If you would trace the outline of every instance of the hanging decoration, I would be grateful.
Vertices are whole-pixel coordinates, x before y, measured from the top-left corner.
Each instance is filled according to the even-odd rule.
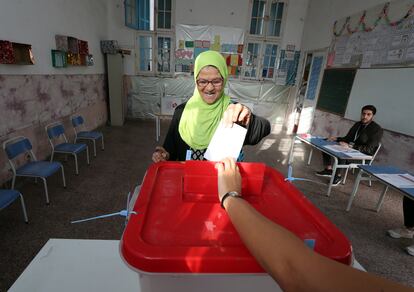
[[[333,27],[333,33],[335,37],[341,36],[344,32],[346,28],[347,34],[352,34],[360,31],[369,32],[373,30],[380,24],[383,19],[385,24],[392,27],[398,26],[411,16],[414,12],[414,3],[402,18],[395,21],[391,21],[388,15],[390,4],[388,1],[381,10],[378,16],[374,22],[372,26],[368,26],[366,22],[366,15],[368,11],[364,10],[357,24],[353,30],[350,23],[351,17],[349,16],[346,18],[340,30],[338,32],[337,27],[338,21],[335,21]]]

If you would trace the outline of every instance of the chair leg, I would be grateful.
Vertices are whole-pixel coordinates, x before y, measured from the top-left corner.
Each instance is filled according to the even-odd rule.
[[[90,165],[89,153],[89,149],[87,145],[86,150],[87,160],[87,164]]]
[[[79,173],[78,168],[78,164],[77,155],[76,154],[72,154],[74,155],[75,163],[75,172],[77,176]]]
[[[307,165],[311,165],[310,164],[312,157],[313,152],[313,148],[311,148],[311,149],[308,160]]]
[[[66,183],[64,171],[63,165],[61,165],[61,169],[62,175],[63,185],[65,189],[66,187]]]
[[[96,139],[92,140],[93,144],[94,152],[94,157],[96,157],[96,140],[94,140]]]
[[[363,171],[360,169],[357,177],[354,184],[353,190],[350,196],[347,207],[346,206],[346,211],[349,212],[351,208],[352,203],[356,195],[361,179],[362,179]]]
[[[20,194],[21,205],[22,207],[24,219],[27,224],[28,222],[28,218],[26,209],[24,199],[22,194]]]
[[[12,184],[11,189],[14,189],[15,185],[16,176],[14,175],[12,179]]]
[[[370,180],[369,178],[369,187],[373,186],[372,185],[371,176],[369,176]]]
[[[388,185],[386,185],[383,190],[378,201],[376,208],[376,212],[379,212],[382,205],[384,201],[384,199],[388,189]]]
[[[50,162],[52,162],[54,157],[54,151],[52,151],[51,158],[50,157]]]
[[[42,177],[42,178],[44,185],[46,200],[46,204],[49,205],[50,203],[49,201],[48,190],[46,178]]]
[[[343,180],[342,179],[342,184],[345,184],[346,182],[347,177],[349,169],[350,168],[346,168],[345,174]]]

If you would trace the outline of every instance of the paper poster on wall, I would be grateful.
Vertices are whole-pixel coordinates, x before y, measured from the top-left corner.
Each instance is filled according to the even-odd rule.
[[[367,68],[371,67],[372,61],[373,61],[374,51],[365,51],[362,58],[361,68]]]
[[[175,51],[175,58],[178,59],[194,59],[194,51],[189,49],[185,50],[183,49],[179,49]]]
[[[231,55],[230,60],[230,65],[233,66],[238,66],[238,61],[239,55]]]
[[[287,60],[286,57],[286,50],[281,50],[280,55],[280,57],[278,69],[276,80],[276,84],[281,85],[294,85],[295,83],[296,76],[300,55],[300,51],[295,51],[294,54],[293,60]]]
[[[178,48],[176,51],[176,64],[181,64],[183,63],[179,60],[192,58],[193,62],[199,54],[207,50],[213,50],[231,55],[228,65],[231,65],[230,72],[230,76],[237,76],[241,70],[241,62],[244,38],[244,29],[227,27],[204,25],[188,25],[178,24],[176,27],[176,47]],[[180,67],[176,65],[176,72],[188,72],[188,67],[184,66]],[[193,54],[190,58],[189,54],[189,49],[190,47]],[[177,71],[180,69],[184,71]],[[185,49],[182,48],[184,45]]]
[[[414,45],[414,33],[412,33],[410,37],[409,45],[412,46],[410,45]]]
[[[316,96],[316,92],[319,80],[320,73],[322,69],[323,57],[324,56],[319,56],[313,58],[312,66],[310,74],[308,87],[307,90],[306,99],[310,100],[314,100]]]
[[[411,47],[407,49],[406,54],[406,59],[409,60],[414,60],[414,47]]]
[[[398,0],[391,2],[386,2],[366,11],[362,11],[351,16],[335,21],[333,29],[333,37],[328,54],[334,54],[334,60],[329,62],[334,67],[360,67],[365,68],[382,65],[402,65],[404,66],[412,64],[412,56],[410,48],[414,46],[414,7],[412,3],[405,5],[406,0]],[[393,15],[388,15],[391,10]]]
[[[202,48],[196,47],[194,50],[194,61],[198,56],[198,55],[205,51],[210,50],[207,48]]]
[[[397,50],[392,50],[388,51],[387,57],[387,61],[392,62],[400,62],[403,58],[404,54],[404,50],[402,49],[395,49]]]

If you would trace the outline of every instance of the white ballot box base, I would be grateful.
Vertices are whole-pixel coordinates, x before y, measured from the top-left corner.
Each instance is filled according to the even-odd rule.
[[[119,253],[119,240],[89,240],[67,239],[50,239],[43,247],[9,290],[13,292],[48,292],[54,291],[65,292],[86,291],[90,292],[107,291],[140,291],[137,274],[128,268],[128,267],[123,261]]]
[[[277,284],[267,275],[199,275],[195,274],[183,275],[167,275],[138,273],[130,269],[122,259],[119,253],[119,240],[89,240],[67,239],[50,239],[43,247],[9,290],[13,292],[53,292],[57,291],[62,292],[84,291],[93,292],[132,291],[142,292],[167,291],[196,291],[200,292],[213,291],[237,292],[242,291],[281,291]],[[354,258],[353,267],[358,269],[365,270]]]

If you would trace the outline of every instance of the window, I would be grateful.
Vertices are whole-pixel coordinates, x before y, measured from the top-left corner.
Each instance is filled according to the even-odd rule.
[[[137,73],[154,75],[155,74],[173,74],[173,45],[174,41],[172,36],[167,34],[163,35],[156,35],[152,33],[143,33],[137,33],[136,44],[136,48],[137,60],[136,69]]]
[[[157,28],[160,29],[171,29],[171,21],[172,5],[171,0],[158,0],[157,13]]]
[[[169,74],[173,73],[172,54],[174,52],[173,29],[173,21],[172,17],[173,11],[173,0],[125,0],[125,22],[126,26],[137,29],[135,48],[136,60],[136,72],[142,74]]]
[[[173,10],[172,3],[173,0],[125,0],[125,25],[131,28],[138,29],[136,30],[153,31],[158,29],[165,30],[171,30],[173,22],[172,21],[172,14]]]
[[[150,35],[139,35],[137,40],[139,51],[138,49],[139,58],[138,71],[145,72],[153,72],[153,45],[152,36]]]
[[[278,45],[274,43],[266,43],[259,41],[253,41],[247,43],[247,47],[246,51],[245,62],[243,77],[249,79],[264,79],[273,80],[275,77],[277,63]]]
[[[242,74],[243,78],[252,79],[260,79],[275,80],[278,61],[278,56],[280,53],[280,46],[279,42],[281,39],[283,28],[283,21],[286,8],[285,2],[278,0],[251,0],[251,8],[249,33],[246,37],[245,42],[246,43],[244,55],[243,73]]]
[[[285,3],[277,0],[253,0],[251,8],[251,14],[250,27],[249,31],[250,35],[268,37],[281,37],[282,27],[282,21]]]
[[[136,1],[134,0],[125,0],[125,25],[129,27],[138,29],[138,24],[136,13],[137,12]]]
[[[269,36],[275,37],[279,37],[281,34],[281,29],[283,12],[284,4],[283,2],[277,2],[275,3],[271,3],[270,13],[270,17],[268,23],[268,27],[267,31]]]
[[[254,0],[253,3],[251,21],[250,30],[250,34],[257,35],[262,35],[263,33],[263,26],[266,0]]]
[[[261,43],[248,43],[247,47],[247,51],[245,61],[245,69],[244,76],[249,78],[250,77],[254,79],[258,78],[257,77],[258,68],[259,64],[259,54],[261,50]]]
[[[125,0],[125,25],[132,28],[139,30],[152,30],[153,28],[152,21],[153,23],[153,13],[151,7],[153,7],[153,0]]]
[[[171,45],[172,41],[171,37],[166,37],[160,36],[158,37],[157,52],[158,67],[157,70],[158,72],[167,73],[172,73],[171,68],[171,52],[172,54]]]
[[[273,79],[275,71],[276,65],[277,50],[278,46],[275,44],[266,44],[265,47],[265,51],[263,60],[262,73],[262,77],[266,79]]]

